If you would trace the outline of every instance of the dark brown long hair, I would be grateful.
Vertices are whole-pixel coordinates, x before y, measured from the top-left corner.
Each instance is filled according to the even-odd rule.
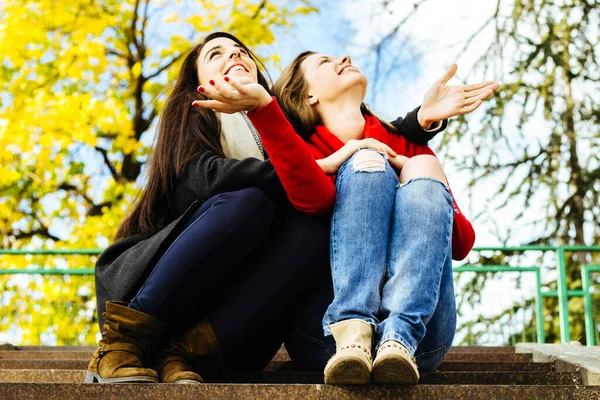
[[[308,95],[308,86],[305,80],[301,67],[304,60],[308,57],[316,53],[312,51],[305,51],[297,56],[288,67],[285,68],[273,86],[273,93],[289,121],[297,132],[304,140],[308,140],[315,130],[316,126],[322,123],[320,117],[315,108],[309,105],[307,101]],[[396,128],[392,125],[376,116],[363,102],[360,107],[362,114],[376,117],[382,124],[387,129],[392,132],[397,132]]]
[[[213,110],[192,107],[191,103],[195,100],[209,99],[196,91],[199,85],[197,60],[204,45],[214,39],[222,37],[229,38],[244,48],[257,65],[258,73],[258,82],[270,93],[269,82],[261,72],[261,68],[266,72],[263,64],[238,38],[226,32],[213,32],[189,52],[182,64],[176,83],[168,97],[161,115],[153,152],[149,158],[147,170],[148,181],[146,185],[138,194],[131,212],[122,222],[117,231],[115,241],[138,233],[147,234],[155,233],[170,223],[173,216],[173,198],[177,180],[181,177],[191,159],[205,151],[212,151],[224,157],[220,142],[221,123]]]

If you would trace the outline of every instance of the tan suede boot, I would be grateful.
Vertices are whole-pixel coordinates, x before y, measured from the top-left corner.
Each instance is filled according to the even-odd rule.
[[[372,361],[371,352],[373,327],[368,323],[359,319],[351,319],[332,324],[330,328],[336,343],[336,353],[328,362],[324,371],[325,384],[369,384],[371,377]]]
[[[206,320],[202,320],[191,329],[170,339],[163,349],[159,351],[157,369],[160,381],[164,383],[203,383],[205,378],[213,378],[224,371],[224,365],[219,344],[210,323]]]
[[[107,302],[106,306],[104,330],[99,346],[89,364],[85,379],[86,383],[98,382],[103,383],[139,383],[146,382],[155,383],[159,380],[156,372],[151,369],[144,367],[144,361],[152,355],[156,341],[160,338],[165,328],[165,324],[149,315],[128,307],[126,303],[116,302]]]
[[[409,352],[402,344],[395,340],[386,340],[379,348],[374,363],[372,373],[372,379],[373,383],[384,384],[393,384],[414,385],[418,383],[420,377],[415,359],[411,356]]]

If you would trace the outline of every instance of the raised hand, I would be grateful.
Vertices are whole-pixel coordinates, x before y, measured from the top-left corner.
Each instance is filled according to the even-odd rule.
[[[489,98],[500,85],[492,81],[487,81],[475,84],[468,85],[446,86],[446,84],[455,74],[457,70],[457,64],[452,64],[448,70],[439,80],[435,81],[426,93],[425,92],[423,103],[418,113],[417,117],[422,127],[428,129],[433,122],[439,121],[471,112],[480,106],[485,99]]]
[[[255,111],[271,102],[272,98],[263,86],[248,78],[243,77],[239,77],[232,78],[226,77],[222,80],[218,79],[211,80],[208,85],[203,85],[198,87],[198,91],[212,100],[198,100],[193,102],[191,106],[202,108],[209,108],[215,111],[230,114],[242,111],[246,111],[250,112]]]

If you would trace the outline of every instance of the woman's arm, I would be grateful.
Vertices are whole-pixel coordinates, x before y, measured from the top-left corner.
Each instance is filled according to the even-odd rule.
[[[423,121],[419,121],[419,114],[422,106],[420,106],[406,114],[405,118],[399,117],[390,123],[396,128],[398,134],[405,137],[410,142],[425,145],[439,133],[447,128],[448,120],[446,119],[432,123]],[[422,126],[422,123],[431,125],[426,128]]]
[[[201,87],[205,94],[213,100],[194,101],[192,105],[196,107],[210,108],[216,111],[228,113],[243,111],[248,111],[248,116],[261,136],[265,148],[292,205],[298,210],[308,214],[324,214],[330,211],[335,200],[335,188],[332,178],[326,175],[317,163],[307,144],[294,130],[279,107],[275,99],[270,96],[262,86],[251,80],[239,80],[226,78],[222,80],[218,79],[211,81],[211,86]]]
[[[258,187],[270,194],[277,196],[283,194],[283,189],[273,166],[270,161],[263,161],[253,158],[248,158],[241,160],[230,158],[225,158],[212,151],[206,151],[191,160],[181,179],[182,184],[186,187],[200,199],[205,200],[217,194],[230,191],[238,190],[253,186]]]
[[[316,152],[311,150],[309,146],[295,131],[284,115],[274,97],[269,104],[247,115],[261,136],[265,148],[287,194],[289,199],[295,208],[307,214],[323,214],[330,211],[335,201],[336,192],[332,177],[328,176],[315,160]]]

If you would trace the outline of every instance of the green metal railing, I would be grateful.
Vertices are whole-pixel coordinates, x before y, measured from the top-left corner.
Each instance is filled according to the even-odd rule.
[[[590,291],[590,276],[592,272],[600,272],[600,265],[582,265],[581,270],[582,283],[583,289],[582,289],[584,300],[584,309],[585,327],[588,346],[595,346],[596,343],[595,338],[596,331],[594,326],[594,322],[592,306],[592,299]]]
[[[544,343],[545,341],[544,318],[542,298],[543,293],[541,290],[542,285],[541,278],[541,268],[536,266],[526,267],[514,267],[506,265],[497,265],[493,266],[483,265],[467,265],[453,268],[453,273],[474,272],[478,273],[491,272],[517,272],[521,273],[526,272],[531,272],[535,273],[536,285],[537,288],[535,301],[536,315],[536,323],[537,343]]]
[[[536,298],[536,329],[539,342],[544,342],[545,336],[543,323],[544,317],[542,299],[546,297],[557,297],[559,305],[559,318],[561,342],[566,343],[571,340],[568,303],[570,297],[583,297],[586,333],[588,346],[595,345],[595,333],[592,310],[590,288],[590,273],[600,271],[600,265],[582,265],[582,290],[570,290],[567,286],[567,267],[566,252],[583,252],[587,253],[600,252],[600,246],[567,245],[569,246],[556,246],[476,247],[472,251],[483,252],[490,251],[507,253],[534,251],[543,252],[552,252],[556,253],[557,283],[557,291],[542,291],[540,266],[474,265],[465,265],[453,268],[453,272],[457,273],[466,272],[506,272],[535,273],[537,289]],[[0,255],[101,255],[102,249],[84,249],[74,250],[70,249],[52,250],[16,250],[0,249]],[[0,269],[0,275],[5,274],[70,275],[93,275],[93,268],[71,269],[37,269]]]

